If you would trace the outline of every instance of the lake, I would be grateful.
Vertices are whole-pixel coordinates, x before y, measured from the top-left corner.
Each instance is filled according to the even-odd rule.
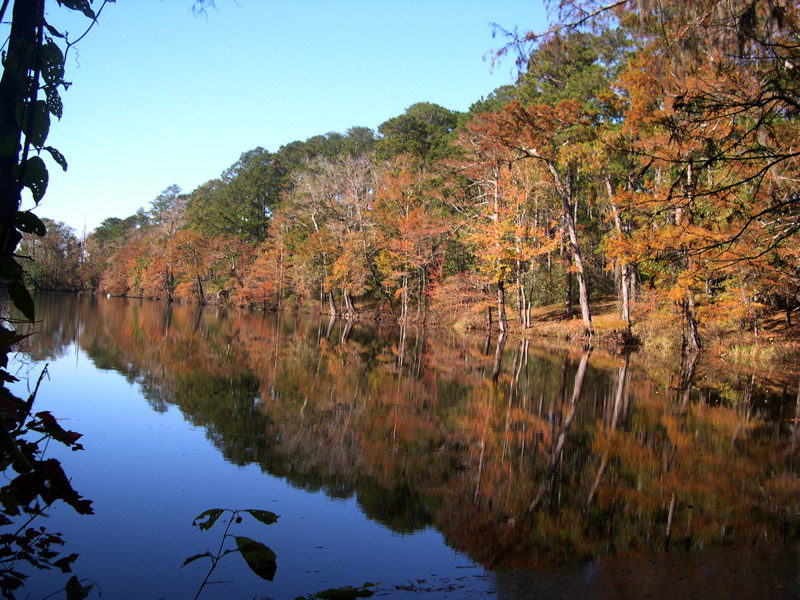
[[[308,317],[182,306],[113,298],[38,295],[38,325],[10,366],[21,381],[13,387],[22,396],[48,365],[34,408],[53,412],[63,427],[82,433],[83,451],[73,452],[51,444],[46,453],[59,460],[77,492],[92,501],[95,515],[79,516],[69,506],[52,506],[40,525],[63,534],[66,552],[79,554],[72,570],[108,599],[194,599],[212,564],[207,555],[182,566],[188,557],[237,546],[223,532],[262,542],[278,556],[272,582],[259,577],[236,552],[222,557],[199,598],[293,598],[333,587],[378,583],[376,598],[478,598],[796,598],[800,596],[800,481],[798,477],[798,392],[742,373],[706,373],[686,363],[648,373],[634,361],[597,352],[552,348],[513,338],[505,340],[445,331],[401,330]],[[64,587],[67,575],[31,569],[23,597],[42,599]],[[270,511],[280,517],[270,526],[246,512],[238,523],[225,512],[208,531],[191,525],[198,514],[214,509]]]

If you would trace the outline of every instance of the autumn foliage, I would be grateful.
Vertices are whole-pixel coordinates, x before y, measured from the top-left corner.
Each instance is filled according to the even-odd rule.
[[[757,331],[764,307],[781,308],[789,321],[799,302],[798,118],[800,103],[797,6],[782,2],[579,2],[562,0],[550,31],[513,36],[503,52],[517,51],[520,72],[516,85],[500,88],[462,114],[421,102],[373,131],[362,127],[288,144],[274,153],[260,148],[249,151],[219,177],[186,194],[173,185],[133,217],[107,220],[84,241],[80,286],[107,294],[270,308],[302,308],[355,318],[371,309],[397,320],[461,319],[467,327],[529,327],[533,307],[559,302],[566,318],[579,314],[585,335],[594,330],[589,300],[616,295],[623,326],[633,326],[642,300],[681,325],[683,346],[694,350],[701,345],[700,327],[724,321]]]

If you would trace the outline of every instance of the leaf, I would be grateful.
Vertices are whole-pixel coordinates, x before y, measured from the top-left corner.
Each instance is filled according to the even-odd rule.
[[[35,321],[35,308],[33,300],[30,293],[22,282],[18,280],[13,280],[8,283],[8,294],[14,305],[23,314],[25,318],[31,322]]]
[[[224,511],[223,509],[210,509],[198,515],[191,524],[198,527],[202,531],[208,530],[213,526]],[[204,522],[203,519],[207,519]]]
[[[51,146],[45,146],[44,150],[48,151],[53,159],[60,165],[65,172],[67,171],[67,162],[64,156],[55,148]]]
[[[89,4],[88,0],[58,0],[59,5],[63,5],[70,9],[80,11],[89,18],[94,19],[96,18],[94,13]]]
[[[63,429],[49,411],[42,411],[35,414],[41,423],[41,427],[35,429],[47,434],[52,438],[68,446],[76,447],[76,449],[82,449],[81,445],[77,444],[77,440],[81,438],[82,434],[72,431]]]
[[[0,325],[0,367],[6,368],[7,364],[7,356],[4,361],[3,353],[8,352],[13,345],[31,335],[32,334],[21,334]],[[14,381],[18,380],[7,373],[5,374]],[[7,392],[0,390],[0,395],[1,395]]]
[[[15,226],[21,231],[41,237],[46,236],[46,227],[39,217],[30,211],[21,211],[16,213]]]
[[[41,47],[42,55],[41,74],[47,84],[54,87],[63,80],[64,72],[64,56],[58,45],[50,39],[47,39],[46,43]]]
[[[276,523],[279,517],[279,516],[272,512],[268,511],[253,509],[250,509],[243,511],[249,514],[259,521],[267,525],[270,525]]]
[[[25,163],[24,179],[23,185],[31,190],[35,202],[37,205],[44,195],[49,181],[49,177],[45,163],[39,156],[32,156]]]
[[[38,100],[33,108],[34,112],[33,121],[31,122],[28,112],[29,108],[28,104],[21,102],[17,104],[16,111],[17,119],[21,129],[25,135],[27,140],[36,148],[42,148],[49,132],[50,122],[50,113],[46,102],[42,100]]]
[[[66,476],[58,460],[54,459],[48,459],[43,461],[38,461],[35,476],[37,482],[41,484],[38,490],[39,494],[44,501],[50,503],[56,500],[62,500],[71,506],[79,514],[94,514],[90,501],[83,498],[72,488],[70,481]]]
[[[22,267],[15,260],[11,259],[0,258],[0,278],[7,281],[18,280],[22,280],[23,271]]]
[[[56,37],[60,38],[64,38],[66,36],[60,32],[49,24],[45,24],[45,26],[50,34]]]
[[[66,596],[67,600],[82,600],[88,597],[94,586],[90,584],[83,586],[74,574],[69,580],[66,586]]]
[[[181,568],[195,561],[205,557],[213,558],[211,554],[207,550],[206,552],[189,557],[184,562],[181,566]]]
[[[265,580],[272,581],[277,570],[276,557],[275,553],[263,544],[249,538],[242,536],[236,536],[235,539],[237,547],[250,569],[257,575]]]
[[[59,569],[63,573],[67,573],[71,572],[71,566],[74,561],[78,558],[78,554],[74,553],[54,562],[53,566]]]
[[[46,98],[46,102],[49,112],[59,119],[61,118],[63,111],[63,103],[56,87],[54,86],[45,87]]]

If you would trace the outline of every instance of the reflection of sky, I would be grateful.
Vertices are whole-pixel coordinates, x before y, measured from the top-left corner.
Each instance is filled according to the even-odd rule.
[[[51,518],[40,522],[51,531],[61,531],[68,543],[65,552],[80,554],[74,569],[78,576],[96,581],[106,599],[193,598],[209,564],[199,560],[180,570],[186,557],[208,550],[216,551],[224,526],[220,521],[211,531],[199,532],[190,525],[194,517],[209,508],[255,508],[273,511],[281,516],[277,524],[268,526],[246,520],[231,531],[263,542],[276,551],[278,568],[274,583],[262,581],[250,572],[237,555],[223,559],[211,580],[231,582],[207,587],[200,598],[289,598],[335,586],[380,582],[385,588],[413,583],[416,588],[433,588],[441,591],[425,597],[464,597],[465,593],[479,594],[490,586],[483,570],[446,546],[438,533],[430,529],[408,536],[398,535],[364,517],[355,500],[331,500],[321,493],[305,493],[261,472],[258,466],[238,467],[226,462],[206,438],[204,430],[190,425],[177,408],[170,406],[166,413],[155,413],[132,385],[116,372],[95,370],[90,360],[73,346],[64,356],[48,364],[50,378],[43,381],[33,410],[50,410],[65,428],[83,433],[84,452],[71,452],[51,444],[47,456],[59,458],[76,491],[94,501],[95,516],[80,517],[68,507],[50,509]],[[34,599],[56,591],[66,580],[61,576],[37,572],[32,574],[28,591]],[[25,383],[14,389],[22,396]]]

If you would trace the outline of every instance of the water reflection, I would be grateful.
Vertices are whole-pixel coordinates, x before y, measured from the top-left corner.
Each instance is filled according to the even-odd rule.
[[[488,567],[505,571],[553,568],[567,564],[602,565],[592,576],[611,588],[620,584],[609,565],[649,553],[669,565],[678,551],[707,557],[716,548],[794,548],[799,536],[800,488],[796,471],[800,396],[767,395],[751,376],[716,387],[706,374],[699,384],[695,363],[682,363],[674,374],[650,376],[626,360],[592,353],[540,348],[522,339],[485,340],[444,332],[378,330],[334,320],[196,308],[103,298],[46,296],[39,298],[40,331],[25,348],[38,359],[59,356],[74,339],[99,369],[114,370],[136,385],[154,411],[177,407],[234,465],[254,465],[302,490],[321,491],[333,498],[355,498],[367,517],[403,535],[434,526],[452,546]],[[788,577],[796,581],[796,560]]]

